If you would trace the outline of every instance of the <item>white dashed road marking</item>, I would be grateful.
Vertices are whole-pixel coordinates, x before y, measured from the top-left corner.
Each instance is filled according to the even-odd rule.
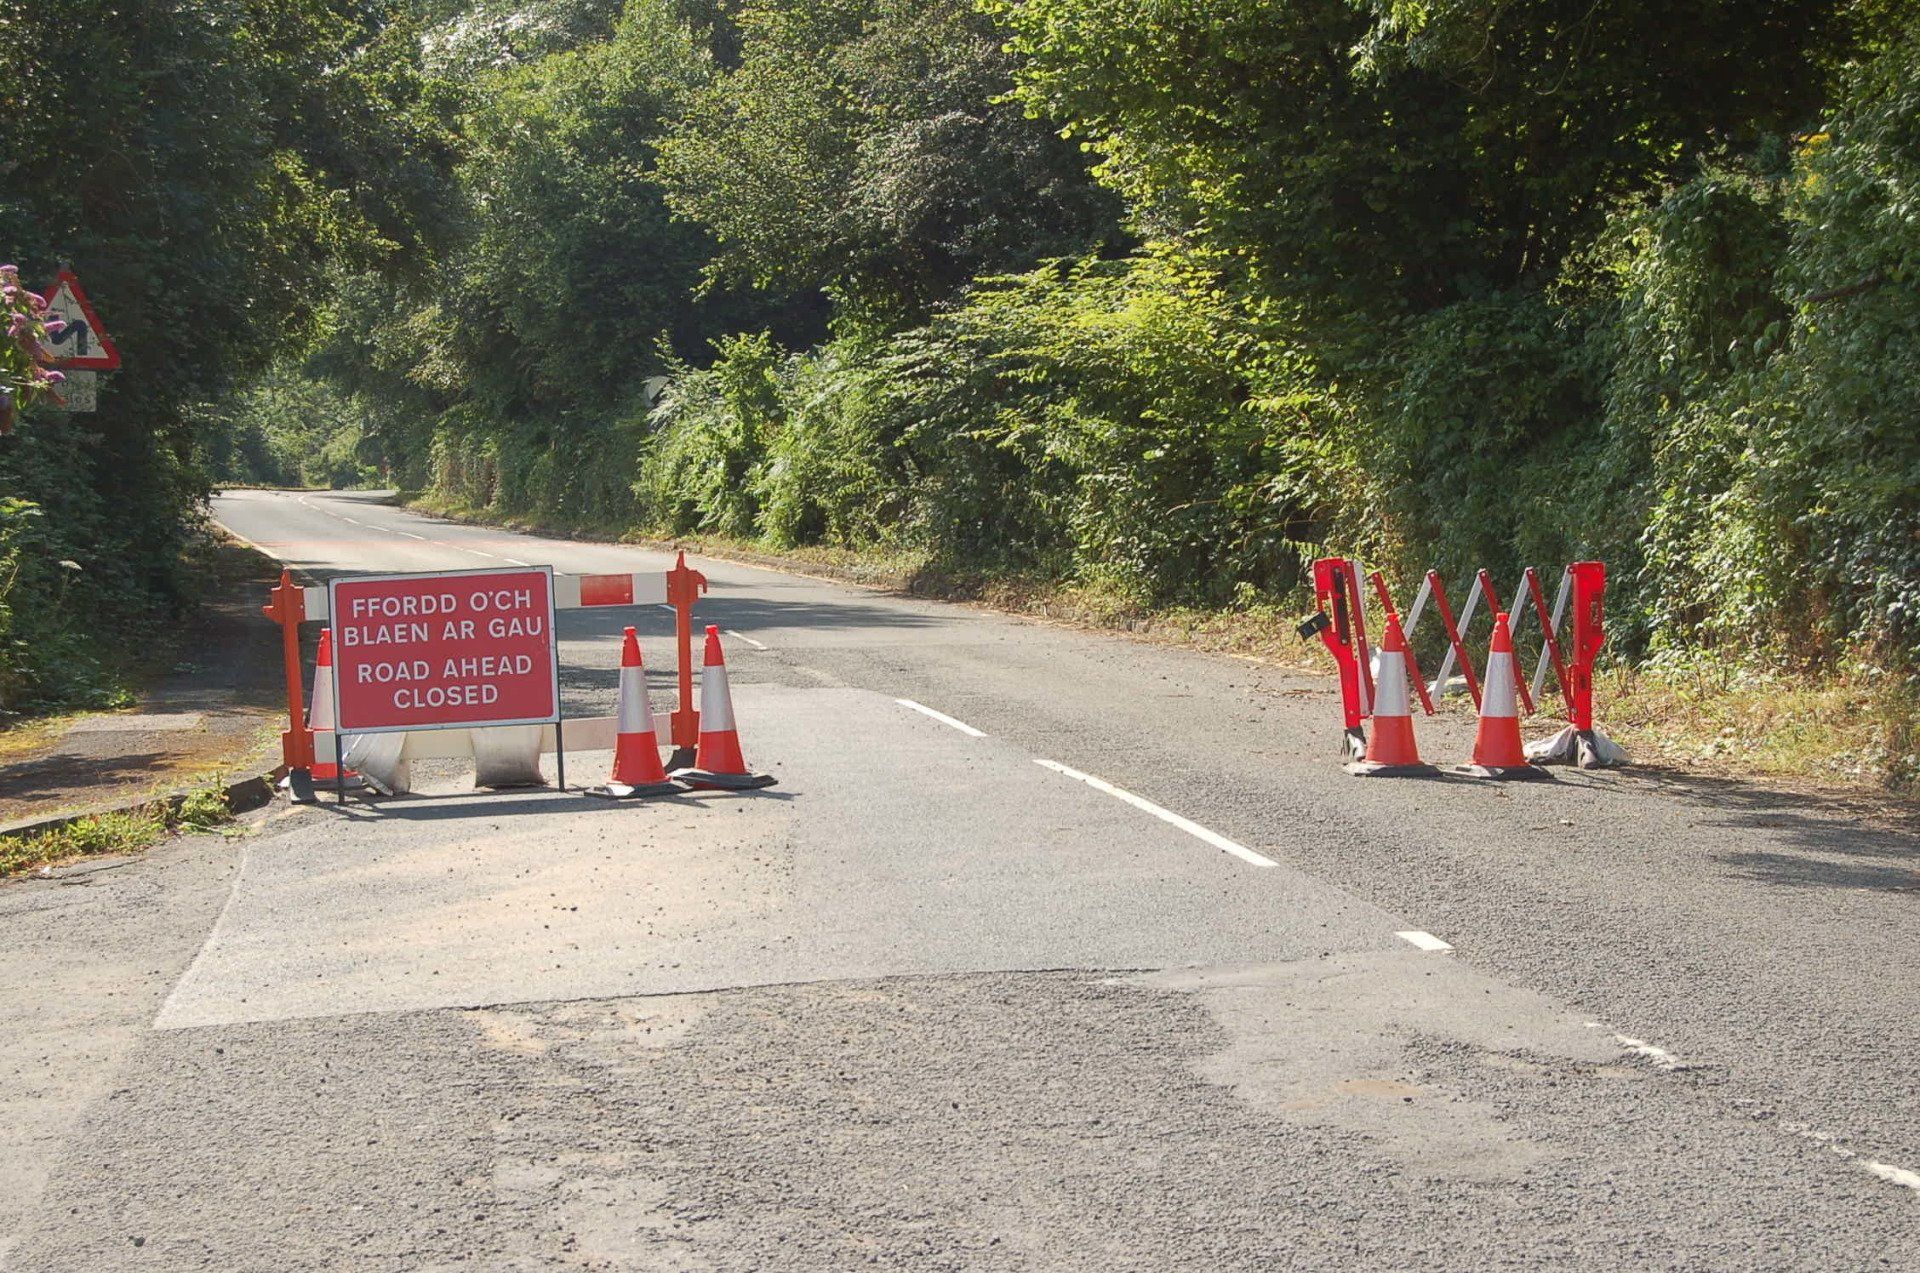
[[[733,629],[724,630],[728,636],[743,642],[756,649],[765,651],[768,647],[764,644]]]
[[[1863,1161],[1863,1166],[1869,1171],[1883,1180],[1920,1193],[1920,1174],[1911,1170],[1873,1161]]]
[[[1276,862],[1225,837],[1145,799],[1096,777],[1077,771],[1056,761],[1035,757],[1035,763],[1101,791],[1154,816],[1199,839],[1256,867],[1269,868],[1277,866]]]
[[[1423,930],[1398,931],[1395,935],[1407,941],[1423,951],[1438,953],[1450,952],[1454,949],[1450,944]]]
[[[894,700],[899,704],[951,727],[971,737],[979,738],[987,736],[984,732],[959,720],[912,700],[902,698]]]

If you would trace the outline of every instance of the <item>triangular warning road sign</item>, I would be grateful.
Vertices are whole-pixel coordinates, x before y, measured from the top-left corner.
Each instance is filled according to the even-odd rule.
[[[61,269],[55,284],[46,294],[48,309],[47,317],[62,319],[66,325],[63,330],[50,336],[48,344],[58,367],[63,369],[112,370],[121,367],[121,355],[104,329],[88,298],[71,270]]]

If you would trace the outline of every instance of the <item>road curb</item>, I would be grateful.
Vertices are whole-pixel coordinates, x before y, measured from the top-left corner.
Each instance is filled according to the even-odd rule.
[[[146,810],[158,810],[169,826],[187,799],[205,788],[190,787],[163,794],[51,816],[28,819],[0,826],[0,838],[26,838],[57,830],[87,819]],[[230,782],[220,788],[227,801],[229,811],[235,814],[253,811],[270,803],[285,772],[283,765]]]

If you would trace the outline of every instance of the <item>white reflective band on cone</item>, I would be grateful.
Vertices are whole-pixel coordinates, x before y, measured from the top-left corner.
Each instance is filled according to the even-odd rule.
[[[332,731],[335,727],[333,673],[331,666],[316,667],[313,700],[309,715],[309,729],[316,731]]]
[[[1381,717],[1394,717],[1411,716],[1404,653],[1395,651],[1378,653],[1379,675],[1377,679],[1373,715]]]
[[[1507,652],[1491,653],[1482,692],[1481,715],[1487,717],[1517,717],[1513,656]]]
[[[703,666],[701,678],[700,732],[705,733],[722,733],[735,731],[736,727],[731,707],[726,668],[724,664]]]
[[[644,669],[640,667],[623,667],[620,671],[620,678],[618,706],[619,732],[626,734],[655,734],[645,682]]]

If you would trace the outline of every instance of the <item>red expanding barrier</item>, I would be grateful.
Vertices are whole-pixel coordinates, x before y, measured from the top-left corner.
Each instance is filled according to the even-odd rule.
[[[1363,574],[1372,585],[1386,622],[1402,630],[1405,666],[1427,715],[1451,687],[1452,668],[1459,663],[1465,688],[1477,709],[1485,710],[1487,686],[1476,676],[1466,638],[1483,597],[1495,616],[1494,629],[1505,629],[1509,648],[1488,652],[1487,663],[1502,677],[1497,712],[1525,718],[1535,713],[1547,670],[1551,667],[1570,724],[1556,735],[1526,746],[1528,765],[1564,763],[1594,768],[1626,763],[1625,753],[1593,725],[1593,668],[1604,642],[1605,563],[1590,560],[1565,567],[1553,606],[1548,606],[1538,571],[1527,567],[1514,594],[1515,610],[1505,611],[1489,571],[1478,570],[1457,619],[1438,571],[1428,570],[1402,623],[1382,573]],[[1350,558],[1323,558],[1313,564],[1317,610],[1298,628],[1304,639],[1318,636],[1334,658],[1339,676],[1344,730],[1342,751],[1350,761],[1364,758],[1367,746],[1363,723],[1373,711],[1374,687],[1361,589],[1362,567]],[[1430,684],[1422,679],[1410,645],[1430,600],[1438,616],[1448,645],[1437,676]],[[1530,610],[1541,628],[1539,660],[1530,687],[1511,639],[1518,637]],[[1473,772],[1502,771],[1499,776],[1524,776],[1515,765],[1482,765]],[[1570,598],[1573,612],[1570,631],[1562,627]]]

